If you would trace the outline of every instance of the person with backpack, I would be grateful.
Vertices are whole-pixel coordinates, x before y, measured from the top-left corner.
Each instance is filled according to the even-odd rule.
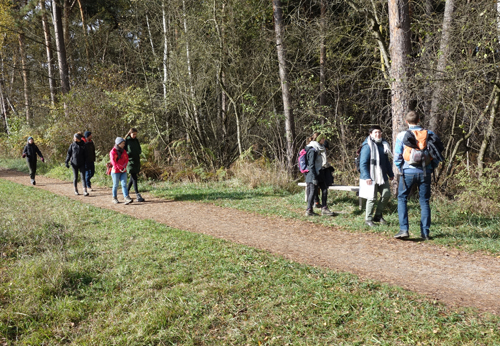
[[[125,137],[125,149],[127,152],[129,159],[127,170],[130,175],[130,180],[128,186],[128,190],[129,192],[133,184],[136,195],[137,202],[143,202],[145,201],[138,191],[138,187],[137,183],[138,179],[138,174],[140,171],[141,166],[140,157],[142,151],[139,140],[138,141],[137,136],[138,130],[135,128],[131,128]]]
[[[335,214],[329,210],[327,206],[328,187],[333,182],[333,178],[331,174],[330,166],[327,161],[326,150],[324,146],[326,139],[324,135],[319,133],[314,133],[312,137],[309,138],[309,143],[304,149],[306,152],[305,156],[307,163],[307,167],[308,171],[306,175],[307,203],[306,216],[315,216],[317,215],[313,210],[314,201],[319,187],[322,194],[321,215],[333,216]]]
[[[400,230],[395,236],[396,239],[405,239],[409,237],[409,229],[407,199],[413,186],[417,186],[419,191],[419,199],[421,210],[421,220],[420,224],[421,238],[424,240],[430,240],[431,212],[429,202],[431,194],[431,174],[433,170],[443,159],[441,153],[444,148],[442,142],[436,134],[429,130],[425,129],[417,123],[421,120],[419,115],[415,111],[411,111],[407,114],[405,119],[409,129],[398,134],[396,139],[395,150],[395,163],[402,175],[400,179],[398,190],[398,206],[399,226]]]
[[[365,140],[362,145],[359,157],[360,173],[360,179],[365,180],[368,186],[374,185],[375,194],[373,199],[367,199],[366,205],[365,222],[369,227],[375,226],[374,222],[382,224],[387,224],[383,217],[382,213],[390,199],[391,194],[389,180],[393,181],[394,175],[390,160],[392,157],[389,144],[382,138],[382,130],[380,126],[374,125],[369,130],[369,135]],[[377,192],[381,195],[374,216],[372,216],[377,196]]]
[[[125,201],[125,205],[132,203],[132,199],[129,197],[129,193],[127,187],[127,167],[129,160],[128,154],[125,149],[125,140],[121,137],[117,137],[115,140],[115,144],[109,154],[112,167],[111,174],[113,183],[112,192],[113,198],[112,202],[115,204],[118,204],[117,193],[118,185],[121,184],[123,196]]]
[[[75,133],[73,137],[73,141],[68,149],[67,156],[65,162],[67,168],[72,167],[74,177],[73,182],[75,195],[79,195],[77,184],[78,184],[78,172],[80,172],[83,187],[84,191],[83,195],[88,197],[87,187],[85,177],[85,167],[86,157],[85,144],[82,140],[82,137],[79,133]]]
[[[86,184],[89,190],[92,191],[91,183],[91,179],[95,173],[95,168],[96,154],[95,147],[94,143],[92,139],[92,134],[89,130],[84,133],[85,143],[85,152],[86,156],[85,169],[85,174]]]
[[[35,177],[37,166],[37,155],[39,156],[42,162],[44,162],[44,158],[39,148],[35,145],[33,137],[29,136],[27,140],[27,143],[23,150],[22,157],[26,159],[28,165],[31,183],[32,185],[36,185]]]

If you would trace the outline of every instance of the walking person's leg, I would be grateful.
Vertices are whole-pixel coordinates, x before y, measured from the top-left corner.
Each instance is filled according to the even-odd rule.
[[[431,174],[427,173],[425,178],[423,174],[419,175],[418,181],[419,185],[419,199],[421,210],[421,222],[420,220],[421,237],[426,240],[429,239],[429,235],[431,223],[431,211],[429,202],[431,194]]]
[[[37,161],[27,160],[28,164],[30,176],[30,180],[33,185],[35,185],[35,178],[37,165]]]
[[[119,177],[120,173],[111,173],[112,180],[113,182],[112,193],[113,199],[113,203],[118,203],[117,196],[117,191],[119,183]]]
[[[132,202],[132,200],[129,195],[129,192],[127,188],[127,173],[121,173],[120,178],[120,180],[122,188],[122,192],[124,196],[126,205]]]
[[[73,166],[73,164],[71,164],[71,167],[73,171],[73,175],[74,177],[73,182],[75,194],[78,195],[78,186],[77,188],[78,180],[79,171],[78,167]]]
[[[308,192],[307,199],[307,205],[306,214],[307,216],[312,215],[317,215],[315,214],[314,214],[313,209],[314,199],[316,194],[317,186],[312,183],[307,183],[307,194]]]
[[[84,196],[88,196],[86,179],[86,172],[85,165],[84,165],[80,167],[79,167],[82,184],[84,193]]]
[[[407,199],[412,187],[414,179],[414,175],[408,174],[401,176],[398,191],[398,209],[399,225],[400,231],[394,238],[404,239],[409,237],[409,225],[408,218]]]
[[[373,221],[378,222],[382,223],[380,224],[385,224],[386,222],[383,218],[383,212],[385,209],[389,201],[391,196],[390,185],[389,181],[387,181],[382,185],[377,185],[376,189],[380,194],[380,199],[377,206],[374,217],[373,216]]]
[[[319,183],[319,187],[321,191],[322,197],[322,206],[321,211],[322,215],[332,216],[335,214],[329,210],[327,204],[328,192],[328,188],[327,184],[323,181]]]

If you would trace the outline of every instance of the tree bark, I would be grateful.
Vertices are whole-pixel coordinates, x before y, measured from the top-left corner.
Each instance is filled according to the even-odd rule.
[[[162,0],[162,13],[163,35],[164,42],[163,59],[163,94],[165,111],[167,111],[168,101],[168,92],[167,88],[168,78],[168,45],[167,28],[167,24],[165,4],[165,0]],[[166,123],[167,132],[166,130],[167,137],[167,143],[169,142],[170,132],[169,134],[170,126],[169,121],[167,116]]]
[[[10,131],[8,122],[7,109],[3,92],[3,74],[2,72],[2,77],[0,80],[0,110],[3,116],[4,122],[4,128],[7,135],[10,135]]]
[[[410,20],[408,0],[388,0],[389,4],[389,17],[390,37],[391,77],[392,81],[391,86],[391,101],[393,132],[393,143],[395,143],[397,134],[405,129],[405,124],[404,117],[410,109],[410,95],[407,82],[409,69],[408,57],[410,53]]]
[[[29,125],[31,121],[30,103],[29,84],[29,73],[27,65],[26,55],[25,48],[25,34],[21,31],[18,36],[20,56],[21,60],[21,64],[23,84],[24,106],[25,110],[26,122]]]
[[[500,97],[500,90],[495,84],[494,89],[495,95],[490,111],[490,117],[488,127],[484,136],[480,149],[478,156],[478,174],[481,178],[484,170],[484,157],[490,142],[490,140],[494,130],[494,125],[498,108],[498,105]]]
[[[319,102],[322,115],[321,124],[325,124],[326,112],[326,103],[325,80],[325,71],[326,49],[325,41],[326,19],[326,0],[322,0],[321,3],[320,34],[320,102]]]
[[[201,141],[203,138],[199,119],[198,118],[198,113],[196,104],[195,93],[193,83],[190,55],[190,50],[188,34],[187,19],[185,4],[185,0],[182,0],[183,10],[183,22],[184,30],[186,37],[185,36],[186,44],[186,58],[188,73],[189,84],[191,100],[192,105],[193,109],[193,115],[197,132]]]
[[[439,128],[443,121],[443,116],[439,111],[439,107],[441,102],[443,89],[443,83],[441,80],[445,73],[447,59],[450,53],[450,34],[453,17],[454,7],[454,0],[446,0],[444,16],[443,20],[442,33],[439,52],[438,50],[438,61],[436,71],[436,86],[432,95],[432,99],[430,115],[430,129],[435,132],[439,132],[440,128]]]
[[[295,129],[294,118],[291,103],[291,97],[289,89],[289,83],[287,74],[286,51],[283,40],[283,25],[282,6],[280,0],[273,0],[273,6],[274,22],[276,37],[276,44],[279,67],[279,72],[281,84],[285,121],[285,125],[287,148],[287,168],[289,173],[293,174],[294,170],[295,146],[294,139],[295,141]]]
[[[61,7],[57,4],[57,0],[52,0],[54,29],[58,60],[61,87],[61,91],[64,95],[70,91],[69,77],[68,74],[68,66],[67,62],[65,44],[63,30]]]
[[[50,31],[47,20],[47,17],[45,5],[45,0],[40,0],[39,4],[41,8],[42,18],[42,23],[44,34],[45,43],[46,49],[47,65],[48,71],[49,87],[51,104],[54,108],[55,102],[55,82],[53,68],[53,56],[52,52]]]
[[[83,9],[82,5],[81,0],[77,0],[78,2],[80,13],[82,21],[83,35],[84,35],[85,47],[87,62],[87,66],[90,66],[90,57],[88,39],[88,34],[87,27],[86,23]],[[41,3],[44,0],[40,0]]]

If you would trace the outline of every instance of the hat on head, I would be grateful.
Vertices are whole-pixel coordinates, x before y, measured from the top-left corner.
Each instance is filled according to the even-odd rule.
[[[92,134],[90,131],[86,131],[84,134],[84,137],[87,138]]]
[[[76,133],[74,134],[74,138],[76,138],[80,140],[82,139],[82,136],[80,134]]]
[[[27,140],[28,143],[30,139],[34,139],[33,138],[32,136],[29,136]]]
[[[115,144],[118,145],[123,142],[125,142],[125,140],[121,137],[117,137],[115,140]]]

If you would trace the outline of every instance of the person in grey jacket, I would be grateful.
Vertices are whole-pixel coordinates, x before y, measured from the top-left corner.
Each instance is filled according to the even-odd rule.
[[[369,128],[369,135],[362,144],[362,148],[360,154],[360,179],[366,180],[367,185],[374,185],[375,194],[373,199],[367,200],[366,207],[365,222],[368,226],[373,227],[375,222],[382,224],[386,224],[382,214],[390,198],[391,194],[389,180],[393,180],[394,176],[390,160],[392,157],[389,144],[382,139],[382,130],[380,126],[376,125]],[[372,216],[377,197],[377,192],[381,195],[374,216]]]
[[[321,214],[331,216],[335,214],[329,210],[327,206],[328,186],[329,186],[326,177],[328,173],[331,175],[327,161],[326,154],[326,150],[324,146],[326,140],[325,136],[319,133],[314,133],[312,137],[310,137],[308,145],[305,147],[309,173],[306,174],[307,207],[306,212],[306,216],[313,216],[317,215],[313,210],[314,201],[319,186],[322,193],[322,203]]]

